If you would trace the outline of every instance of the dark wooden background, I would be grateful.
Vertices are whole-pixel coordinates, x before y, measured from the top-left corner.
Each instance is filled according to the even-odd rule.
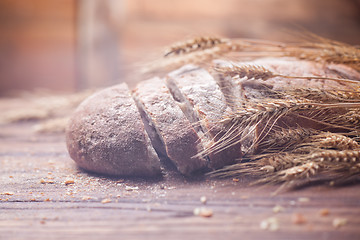
[[[265,0],[224,0],[220,1],[204,0],[150,0],[61,0],[56,1],[40,0],[0,0],[0,96],[9,95],[16,90],[33,90],[39,88],[44,88],[60,91],[75,91],[80,89],[101,87],[124,81],[134,86],[135,82],[143,79],[137,75],[141,63],[147,62],[161,56],[165,47],[175,42],[201,35],[211,35],[227,37],[239,37],[286,41],[291,40],[290,30],[298,30],[302,27],[319,35],[353,44],[360,44],[360,0]]]

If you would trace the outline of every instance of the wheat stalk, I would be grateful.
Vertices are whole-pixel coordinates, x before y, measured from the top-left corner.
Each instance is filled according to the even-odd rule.
[[[310,33],[306,33],[308,40],[304,42],[295,44],[289,44],[286,51],[286,55],[294,56],[300,59],[304,59],[314,61],[318,61],[320,60],[329,63],[334,63],[348,65],[356,70],[360,70],[360,48],[344,43],[324,38],[314,34]]]
[[[322,103],[341,102],[356,102],[360,101],[360,91],[353,91],[331,90],[318,89],[310,88],[296,88],[298,89],[294,89],[286,90],[282,91],[283,94],[292,96],[292,97],[308,99],[308,100],[315,101]]]
[[[317,152],[310,155],[309,158],[313,160],[313,161],[322,162],[351,162],[355,163],[360,161],[360,149],[356,149],[358,150],[345,150],[339,151],[333,150],[329,150]]]
[[[311,37],[308,41],[299,43],[282,43],[263,40],[249,39],[244,38],[230,39],[215,37],[199,37],[175,44],[167,48],[163,56],[163,58],[143,67],[141,72],[145,73],[158,72],[159,69],[168,70],[174,69],[186,63],[195,63],[208,64],[214,59],[220,57],[226,57],[235,53],[237,59],[252,57],[252,58],[265,57],[285,57],[289,56],[311,61],[320,61],[330,63],[335,63],[347,65],[359,71],[360,71],[360,50],[356,47],[343,43],[330,40],[315,35],[307,34]],[[290,78],[300,78],[295,76],[294,77],[288,76]],[[316,79],[322,79],[320,76]],[[337,79],[332,80],[337,81]]]
[[[278,77],[292,79],[325,80],[329,80],[343,83],[345,82],[358,84],[360,81],[341,78],[322,77],[316,76],[293,76],[287,75],[277,74],[262,66],[252,65],[238,65],[232,62],[232,66],[218,66],[213,69],[222,74],[226,76],[242,78],[247,77],[247,79],[251,79],[258,80],[260,79],[265,81],[271,78]]]
[[[360,81],[355,79],[312,76],[297,76],[278,74],[263,66],[253,65],[242,65],[232,62],[227,64],[212,66],[210,61],[218,57],[226,58],[231,55],[237,57],[237,62],[244,57],[275,56],[288,56],[310,61],[344,64],[360,71],[360,51],[357,47],[308,34],[309,39],[303,42],[287,44],[262,40],[242,39],[227,39],[208,37],[197,38],[171,46],[165,53],[163,58],[154,65],[159,68],[174,68],[187,63],[193,63],[209,67],[224,92],[231,92],[226,97],[228,103],[233,110],[233,114],[228,114],[217,122],[225,130],[217,135],[214,140],[200,155],[206,155],[222,151],[239,143],[247,149],[242,160],[237,163],[211,173],[210,176],[223,177],[236,177],[244,175],[259,178],[253,183],[282,183],[286,186],[294,186],[303,181],[307,182],[319,178],[334,180],[341,180],[360,175]],[[274,90],[265,86],[265,81],[276,77],[287,79],[323,80],[339,82],[339,86],[344,85],[344,89],[327,90],[314,88],[305,88]],[[256,89],[257,93],[253,96],[242,93],[232,93],[231,84],[225,84],[230,78],[239,82],[239,91],[249,88]],[[303,125],[302,121],[313,123],[315,130],[311,125]],[[286,125],[295,119],[297,124]]]
[[[279,130],[274,130],[265,137],[264,140],[259,143],[258,147],[258,151],[262,153],[280,152],[293,150],[294,148],[298,148],[300,143],[308,142],[311,136],[315,135],[319,132],[313,129],[299,128],[292,128],[286,129],[282,128]]]
[[[219,121],[219,124],[225,125],[226,132],[216,141],[203,150],[199,155],[207,155],[211,153],[217,153],[244,141],[249,136],[253,135],[255,130],[260,126],[262,130],[257,134],[255,133],[253,144],[250,146],[249,151],[265,138],[280,119],[288,115],[293,114],[330,127],[337,128],[347,128],[342,126],[327,122],[315,114],[319,113],[325,109],[342,108],[356,108],[360,106],[360,103],[332,103],[328,104],[309,102],[281,100],[273,100],[269,102],[262,102],[255,105],[249,104],[242,107],[232,114]],[[311,116],[312,113],[314,117],[307,117],[306,115]],[[348,129],[352,131],[356,129]]]
[[[328,133],[323,133],[315,135],[310,138],[310,141],[311,145],[320,148],[330,149],[345,150],[350,150],[359,149],[360,145],[356,141],[349,137],[339,134],[327,132]]]
[[[220,45],[225,45],[231,42],[227,39],[220,38],[216,37],[198,37],[184,42],[180,42],[175,44],[171,46],[165,51],[164,56],[165,57],[173,56],[192,53],[195,52],[202,51],[206,49],[209,49],[214,48]]]
[[[289,56],[304,60],[320,62],[332,63],[348,65],[354,69],[360,71],[360,50],[358,47],[337,41],[327,39],[303,30],[299,35],[305,40],[292,43],[274,43],[267,41],[248,41],[245,39],[233,39],[232,43],[238,42],[247,47],[239,49],[239,50],[251,53],[256,52],[266,52],[267,56]],[[247,43],[247,45],[243,44]]]

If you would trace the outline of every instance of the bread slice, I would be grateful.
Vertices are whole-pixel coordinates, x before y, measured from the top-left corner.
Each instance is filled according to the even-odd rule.
[[[189,121],[174,100],[165,84],[164,80],[156,77],[149,80],[139,83],[133,91],[133,96],[137,104],[139,110],[152,143],[157,152],[169,158],[175,165],[180,172],[185,175],[189,175],[205,167],[207,163],[205,159],[201,157],[195,157],[202,149],[201,141],[199,137]]]
[[[181,107],[184,113],[191,122],[200,126],[196,129],[202,138],[206,148],[211,147],[214,143],[214,142],[219,140],[225,132],[224,126],[218,123],[231,111],[227,105],[224,97],[219,87],[211,75],[205,70],[192,65],[187,65],[179,69],[168,74],[166,81],[168,87],[175,99]],[[228,148],[224,151],[216,152],[210,152],[209,157],[210,161],[209,166],[214,169],[216,169],[235,162],[236,159],[241,158],[242,155],[239,144],[237,144]]]
[[[161,175],[160,161],[156,153],[151,144],[138,110],[126,84],[121,84],[103,90],[91,96],[82,103],[77,109],[70,120],[66,132],[66,141],[68,150],[71,157],[80,167],[93,172],[110,175],[152,177]]]

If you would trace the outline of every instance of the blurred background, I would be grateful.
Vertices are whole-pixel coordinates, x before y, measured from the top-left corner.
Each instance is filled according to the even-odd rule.
[[[20,90],[48,89],[52,91],[73,92],[89,88],[97,88],[111,85],[124,81],[133,86],[138,79],[135,74],[139,62],[150,61],[157,54],[161,54],[164,47],[174,42],[201,35],[213,35],[227,37],[244,37],[286,41],[288,36],[286,31],[300,26],[319,35],[353,44],[360,44],[360,0],[224,0],[220,1],[206,0],[61,0],[0,0],[0,96],[6,96]]]

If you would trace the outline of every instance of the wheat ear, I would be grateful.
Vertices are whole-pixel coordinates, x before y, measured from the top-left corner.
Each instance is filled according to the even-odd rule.
[[[210,49],[216,47],[220,45],[228,44],[231,42],[227,39],[226,39],[215,37],[198,37],[184,42],[180,42],[173,45],[168,48],[165,52],[164,57],[174,56],[179,55],[191,53],[199,51],[202,51],[206,49]]]
[[[360,81],[341,78],[322,77],[316,76],[293,76],[287,75],[277,74],[262,66],[252,65],[238,65],[232,62],[232,66],[218,66],[213,69],[216,71],[232,78],[237,77],[241,78],[246,77],[249,79],[253,79],[255,80],[260,79],[265,81],[271,78],[278,77],[286,78],[291,79],[302,79],[315,80],[313,79],[322,80],[332,80],[330,81],[353,83],[358,84]]]

